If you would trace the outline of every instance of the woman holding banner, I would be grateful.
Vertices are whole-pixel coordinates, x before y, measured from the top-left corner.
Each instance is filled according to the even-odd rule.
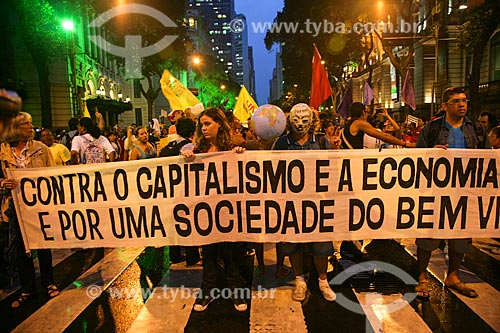
[[[203,256],[203,280],[200,292],[193,309],[196,311],[204,311],[213,300],[219,295],[215,293],[217,276],[217,260],[220,254],[224,262],[224,268],[229,288],[233,291],[232,298],[235,309],[239,311],[245,311],[247,308],[247,303],[243,296],[233,292],[242,287],[242,280],[235,259],[237,256],[238,243],[223,242],[214,244],[206,245],[202,246]],[[210,108],[201,112],[199,116],[195,134],[195,145],[194,150],[188,150],[181,152],[187,161],[194,160],[194,153],[210,153],[231,150],[231,130],[227,119],[222,111],[217,108]],[[241,153],[245,151],[243,147],[236,147],[232,150],[237,153]]]
[[[34,168],[55,166],[53,158],[47,146],[40,142],[32,139],[35,133],[31,117],[28,113],[20,112],[11,122],[4,132],[3,137],[4,142],[1,144],[0,157],[1,168],[0,175],[0,185],[2,193],[2,223],[9,223],[9,261],[17,266],[21,287],[21,295],[11,304],[12,308],[17,308],[33,298],[35,291],[35,269],[30,251],[26,253],[12,200],[11,190],[17,187],[17,182],[12,179],[6,178],[6,168]],[[40,266],[41,282],[46,291],[48,297],[53,298],[59,294],[59,288],[54,284],[53,275],[51,249],[41,249],[37,251]]]

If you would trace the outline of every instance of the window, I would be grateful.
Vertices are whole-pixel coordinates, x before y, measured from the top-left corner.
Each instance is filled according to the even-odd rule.
[[[490,75],[489,80],[492,81],[500,80],[500,32],[498,32],[491,38],[490,45]]]
[[[141,98],[140,84],[139,80],[134,80],[134,98]]]
[[[142,124],[142,108],[135,108],[135,123],[138,124]]]

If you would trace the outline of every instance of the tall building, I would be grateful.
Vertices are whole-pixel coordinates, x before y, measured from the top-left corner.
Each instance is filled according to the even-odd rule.
[[[233,80],[241,85],[244,84],[248,89],[249,85],[249,75],[250,70],[249,66],[248,43],[248,38],[247,29],[241,29],[243,30],[234,31],[233,34],[234,43],[233,41],[234,49],[233,57],[234,69],[231,75]],[[235,19],[242,23],[242,27],[246,27],[246,17],[242,14],[236,14]]]
[[[256,87],[256,83],[254,65],[253,51],[253,47],[252,46],[248,46],[248,55],[249,69],[248,78],[249,82],[247,87],[249,92],[253,97],[257,102]]]
[[[281,58],[281,47],[276,52],[275,62],[276,61],[275,67],[273,70],[273,76],[269,83],[269,95],[268,102],[271,103],[274,101],[279,100],[283,93],[283,85],[284,81],[283,76],[283,66]]]
[[[225,68],[225,72],[231,76],[234,68],[233,59],[234,50],[233,43],[233,35],[230,28],[230,23],[235,17],[234,4],[234,0],[187,0],[187,11],[198,14],[198,24],[202,24],[208,32],[210,41],[212,54]]]

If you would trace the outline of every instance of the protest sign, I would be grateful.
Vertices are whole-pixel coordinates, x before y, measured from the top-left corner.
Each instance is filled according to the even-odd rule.
[[[113,247],[120,246],[200,245],[224,241],[267,242],[301,242],[338,240],[430,237],[439,238],[499,237],[500,204],[498,166],[499,152],[494,150],[438,149],[389,149],[385,150],[275,151],[247,151],[241,154],[230,152],[198,154],[193,162],[186,163],[182,156],[123,162],[35,169],[12,169],[8,173],[20,183],[13,195],[24,239],[29,248]]]

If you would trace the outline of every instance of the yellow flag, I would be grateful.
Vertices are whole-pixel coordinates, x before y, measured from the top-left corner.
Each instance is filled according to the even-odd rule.
[[[241,122],[245,122],[253,115],[254,111],[258,108],[257,104],[249,93],[243,84],[238,97],[238,99],[234,108],[234,114]]]
[[[178,80],[166,69],[165,69],[162,76],[160,80],[161,88],[164,95],[168,100],[172,110],[184,110],[189,107],[193,108],[198,112],[192,112],[196,115],[200,113],[203,109],[203,106],[200,102],[189,89],[188,89]]]
[[[84,109],[82,113],[82,117],[86,117],[90,118],[91,117],[89,112],[87,106],[86,102],[84,102]]]

